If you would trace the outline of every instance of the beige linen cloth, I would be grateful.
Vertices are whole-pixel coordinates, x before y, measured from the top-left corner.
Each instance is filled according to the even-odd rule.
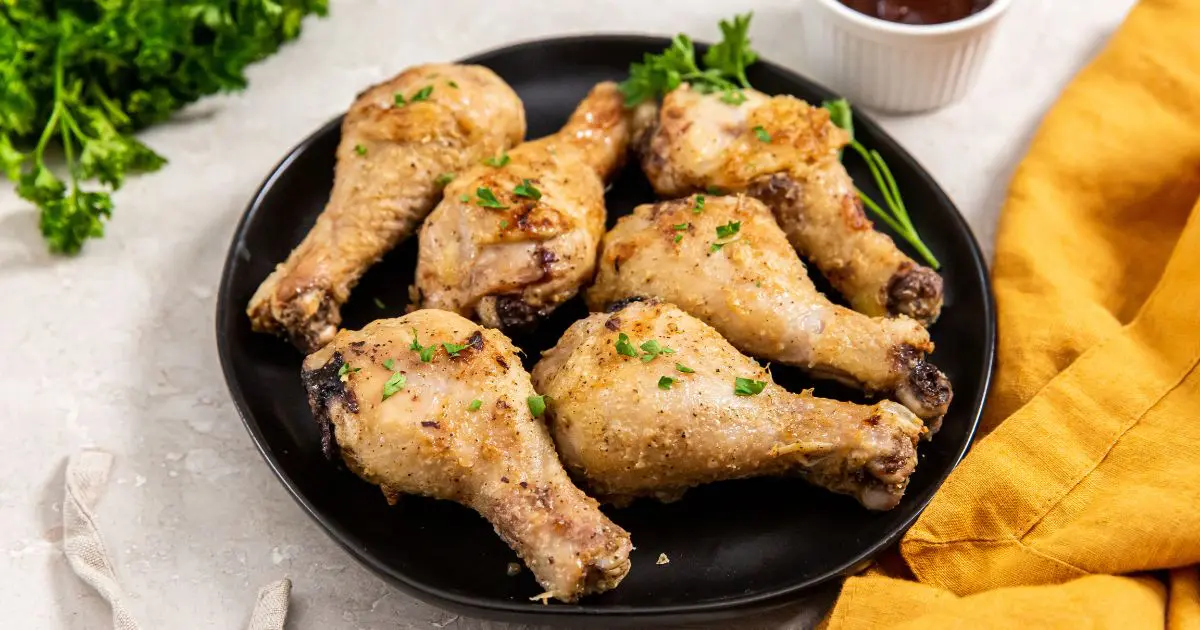
[[[139,626],[124,605],[125,594],[118,581],[92,512],[107,483],[113,460],[113,455],[98,451],[83,451],[71,457],[67,465],[63,510],[63,551],[71,567],[80,578],[95,589],[112,607],[114,630],[139,630]],[[291,582],[286,578],[267,585],[260,590],[248,626],[248,630],[283,630],[287,612]]]

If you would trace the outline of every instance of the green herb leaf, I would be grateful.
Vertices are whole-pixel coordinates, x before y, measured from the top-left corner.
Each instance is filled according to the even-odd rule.
[[[414,103],[427,100],[430,96],[434,88],[432,85],[428,85],[417,91],[414,95],[410,97],[409,102]]]
[[[403,107],[406,103],[406,100],[403,94],[397,91],[394,95],[394,105]]]
[[[435,354],[437,349],[437,344],[432,344],[429,346],[422,346],[418,340],[417,332],[414,327],[412,330],[414,337],[409,349],[417,352],[421,361],[427,363],[431,361]]]
[[[667,376],[661,376],[658,382],[659,389],[666,390],[670,390],[672,385],[678,380]]]
[[[499,228],[502,229],[507,229],[510,223],[506,220],[501,220],[499,223]]]
[[[546,408],[545,396],[531,396],[527,398],[527,404],[532,415],[536,418],[542,416]]]
[[[758,140],[765,143],[771,143],[771,138],[770,134],[769,134],[762,125],[754,127],[753,131]]]
[[[854,140],[854,132],[852,108],[846,99],[841,98],[836,100],[823,102],[822,107],[828,111],[830,115],[830,120],[832,124],[848,132],[851,140]]]
[[[670,46],[658,54],[645,54],[642,61],[631,64],[628,78],[619,85],[627,107],[632,107],[642,102],[655,99],[673,90],[685,81],[701,93],[721,92],[726,95],[739,89],[750,87],[745,74],[745,67],[755,62],[758,56],[750,47],[748,32],[751,14],[734,17],[733,22],[721,21],[722,41],[710,48],[703,58],[706,68],[701,69],[696,60],[694,44],[686,34],[679,34],[672,39]]]
[[[735,395],[740,396],[751,396],[759,394],[763,391],[767,384],[766,382],[749,379],[741,377],[736,377],[734,391]]]
[[[678,363],[675,364],[676,370],[682,373],[694,373],[695,371],[691,368]]]
[[[647,341],[639,346],[645,352],[640,359],[644,362],[649,362],[656,358],[662,354],[674,354],[675,350],[661,345],[658,341],[653,339]]]
[[[743,90],[737,89],[733,89],[731,90],[727,90],[722,94],[721,99],[722,102],[735,106],[743,104],[748,99]]]
[[[499,156],[489,158],[484,161],[485,165],[499,168],[508,164],[511,160],[510,156],[505,151]]]
[[[469,345],[465,344],[443,343],[442,345],[446,350],[450,357],[457,357],[461,351],[465,350]]]
[[[394,369],[394,365],[395,361],[391,357],[383,362],[383,366],[387,369],[390,370]]]
[[[700,214],[704,209],[706,200],[705,195],[701,194],[697,194],[695,197],[694,204],[692,210],[694,214]]]
[[[339,377],[343,377],[351,373],[356,373],[362,370],[359,368],[353,368],[347,363],[343,363],[340,367],[337,373]]]
[[[499,202],[490,188],[478,187],[476,193],[476,205],[487,208],[498,209],[505,209],[509,206],[504,205]]]
[[[464,195],[460,195],[459,200],[461,202],[466,203],[470,201],[470,196],[466,194],[462,194]]]
[[[536,200],[540,200],[543,194],[535,187],[531,184],[529,179],[523,179],[522,184],[515,187],[514,192],[516,195]]]
[[[619,333],[617,342],[615,348],[618,354],[633,357],[639,356],[639,354],[635,348],[630,342],[628,336],[624,333]]]
[[[391,375],[384,385],[382,395],[382,400],[386,400],[404,388],[406,381],[406,376],[398,372]]]
[[[740,229],[740,221],[730,221],[728,224],[716,227],[716,234],[718,239],[725,239],[733,236],[739,233]]]
[[[355,153],[360,156],[365,156],[367,153],[367,148],[362,144],[357,144],[354,148]]]
[[[742,88],[750,88],[745,72],[746,67],[756,62],[758,54],[750,48],[749,29],[753,13],[746,14],[734,16],[732,21],[721,20],[719,24],[723,40],[709,48],[704,57],[704,63],[709,68],[718,70],[727,76],[735,77]]]
[[[468,406],[468,410],[473,412],[479,410],[482,405],[482,401],[479,399],[473,399]]]
[[[676,234],[673,240],[676,244],[680,243],[683,239],[683,235],[681,234]]]
[[[446,83],[451,87],[455,89],[459,88],[458,84],[455,81],[451,80]]]
[[[455,177],[455,173],[447,172],[448,173],[443,173],[436,178],[434,182],[436,186],[443,187],[452,181]]]
[[[690,227],[690,223],[682,223],[673,225],[673,229],[676,231],[686,231]]]

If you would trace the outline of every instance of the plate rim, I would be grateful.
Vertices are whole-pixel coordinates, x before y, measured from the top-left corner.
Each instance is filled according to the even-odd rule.
[[[952,208],[952,228],[965,235],[974,268],[971,272],[983,289],[984,331],[983,382],[976,399],[971,401],[973,411],[963,444],[953,454],[951,464],[913,514],[887,535],[823,576],[800,581],[782,587],[713,602],[642,606],[603,606],[580,604],[535,605],[531,602],[503,601],[451,592],[416,581],[351,544],[352,535],[328,519],[312,505],[283,469],[278,457],[269,449],[258,421],[249,410],[246,397],[236,377],[230,355],[227,313],[244,314],[244,309],[229,309],[233,267],[244,249],[245,228],[258,213],[266,197],[292,163],[321,138],[340,127],[344,114],[335,116],[296,144],[272,169],[254,193],[236,225],[219,281],[215,316],[216,340],[222,373],[238,415],[260,454],[291,496],[334,542],[362,565],[410,595],[442,607],[486,617],[516,619],[537,616],[548,619],[616,617],[623,621],[666,622],[689,618],[715,619],[775,608],[844,576],[900,539],[922,513],[971,448],[993,383],[997,337],[996,305],[986,260],[976,237],[956,204],[934,179],[927,169],[868,115],[856,112],[855,124],[881,139],[887,150],[914,164],[917,178],[933,192],[938,201]],[[650,49],[663,48],[671,43],[668,37],[642,34],[602,33],[528,39],[471,55],[452,63],[479,64],[494,58],[549,46],[577,46],[581,44],[637,45]],[[782,65],[760,58],[757,63],[770,67],[791,82],[805,85],[832,98],[838,95],[822,85]],[[697,46],[703,48],[709,43],[695,40]]]

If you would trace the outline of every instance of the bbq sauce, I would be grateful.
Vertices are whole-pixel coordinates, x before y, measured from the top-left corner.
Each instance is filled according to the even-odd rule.
[[[981,11],[991,4],[993,0],[838,0],[844,5],[866,15],[893,22],[914,25],[925,25],[940,24],[959,20]]]

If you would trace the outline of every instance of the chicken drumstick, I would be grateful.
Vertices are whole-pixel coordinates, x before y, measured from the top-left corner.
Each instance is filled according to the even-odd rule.
[[[817,485],[856,497],[867,508],[884,511],[897,505],[916,465],[915,445],[925,428],[906,408],[889,401],[866,406],[789,393],[774,384],[769,373],[733,348],[716,330],[669,304],[634,301],[611,313],[595,313],[571,326],[555,347],[545,353],[533,371],[534,385],[551,401],[548,412],[558,449],[566,465],[595,491],[613,500],[652,495],[670,501],[690,487],[712,481],[770,475],[798,474]]]
[[[596,502],[573,485],[558,459],[546,426],[530,413],[534,391],[511,342],[499,332],[485,329],[453,313],[422,309],[397,319],[377,320],[360,331],[340,331],[330,343],[304,360],[303,377],[315,418],[321,423],[327,456],[333,457],[339,449],[347,466],[365,480],[379,485],[390,502],[403,492],[456,501],[481,513],[524,561],[550,595],[565,601],[614,588],[629,570],[630,536],[601,513]]]
[[[479,66],[432,64],[414,67],[361,93],[344,118],[331,199],[306,237],[260,286],[249,303],[248,314],[256,331],[282,335],[303,351],[312,352],[332,339],[341,321],[340,308],[361,276],[386,253],[412,233],[441,197],[441,175],[472,165],[519,142],[525,134],[524,107],[514,91],[492,71]]]

